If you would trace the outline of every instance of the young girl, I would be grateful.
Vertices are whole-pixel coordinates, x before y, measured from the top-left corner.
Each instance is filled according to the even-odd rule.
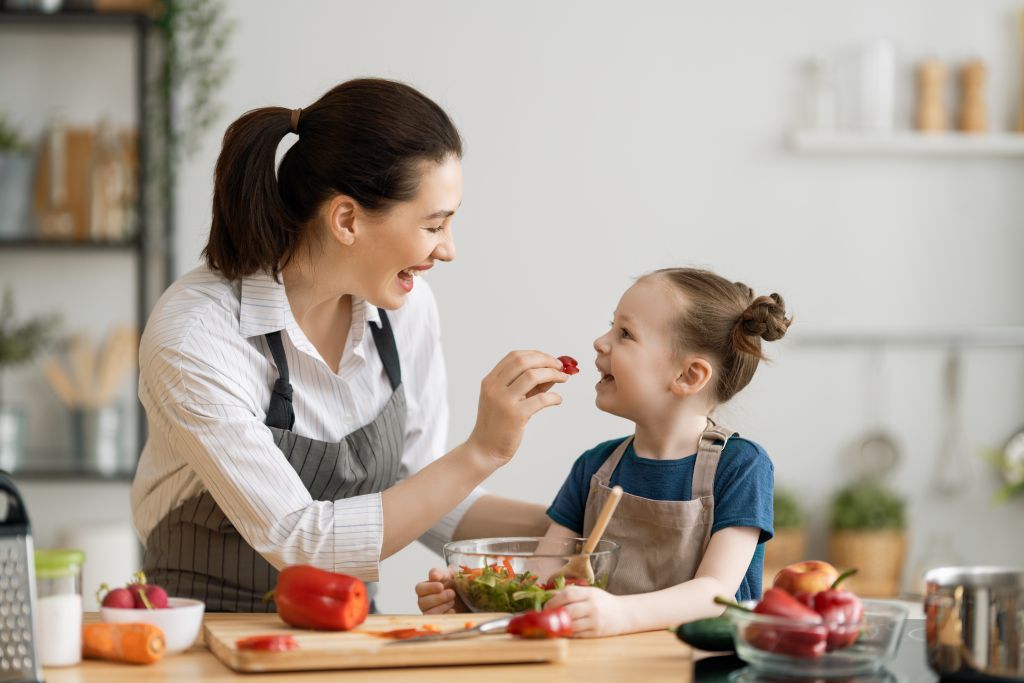
[[[568,607],[576,636],[603,636],[664,628],[722,612],[712,601],[716,595],[733,595],[740,600],[760,597],[764,542],[773,536],[773,465],[762,447],[713,420],[710,415],[749,383],[763,355],[760,342],[782,339],[790,324],[781,295],[755,297],[750,288],[701,269],[674,268],[656,271],[639,279],[621,298],[609,330],[594,342],[601,378],[596,387],[596,407],[634,422],[635,435],[601,443],[578,458],[550,508],[548,537],[577,537],[589,534],[612,487],[619,484],[625,492],[603,537],[620,544],[619,563],[606,589],[573,585],[559,591],[547,605]],[[416,585],[420,607],[426,614],[453,611],[456,600],[448,571],[432,570],[428,581]]]

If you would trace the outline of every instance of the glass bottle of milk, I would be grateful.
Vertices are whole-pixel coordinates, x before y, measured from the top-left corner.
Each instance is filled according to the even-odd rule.
[[[81,640],[83,615],[82,592],[82,568],[85,558],[83,551],[69,549],[37,550],[35,554],[36,583],[37,593],[36,608],[37,656],[42,666],[70,666],[78,664],[81,660],[82,644]]]

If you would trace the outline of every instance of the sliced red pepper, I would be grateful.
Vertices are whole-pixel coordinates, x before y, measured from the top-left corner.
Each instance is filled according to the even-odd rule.
[[[578,362],[573,358],[569,356],[559,356],[558,359],[562,364],[562,372],[569,375],[574,375],[579,373]]]
[[[559,607],[537,611],[525,612],[514,617],[510,622],[506,630],[507,633],[525,638],[548,638],[571,637],[573,632],[572,627],[572,619],[565,607]]]
[[[358,578],[343,574],[330,572],[307,565],[293,565],[281,570],[273,595],[279,616],[288,624],[300,628],[338,631],[349,630],[364,622],[369,612],[369,600],[365,584]]]
[[[276,652],[289,651],[298,649],[299,645],[291,635],[261,635],[243,638],[236,641],[237,650],[263,651]]]
[[[407,639],[427,635],[441,633],[440,628],[435,625],[427,624],[419,628],[407,628],[375,633],[373,634],[380,637],[396,639]]]
[[[510,578],[515,576],[516,574],[515,570],[514,570],[513,566],[508,558],[504,558],[502,561],[503,566]]]

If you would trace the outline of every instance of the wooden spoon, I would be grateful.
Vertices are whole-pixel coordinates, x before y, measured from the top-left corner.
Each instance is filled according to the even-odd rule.
[[[611,490],[609,495],[604,504],[594,527],[585,542],[580,555],[572,558],[559,570],[552,574],[548,580],[552,581],[559,577],[571,577],[584,579],[589,583],[593,583],[595,578],[589,557],[590,553],[594,552],[624,492],[620,486],[615,486]]]

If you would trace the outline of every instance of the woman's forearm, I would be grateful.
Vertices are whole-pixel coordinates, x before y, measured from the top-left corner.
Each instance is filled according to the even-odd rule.
[[[490,455],[466,442],[413,475],[384,491],[382,497],[384,535],[381,552],[381,560],[391,556],[422,535],[470,494],[472,490],[497,468],[498,462]]]
[[[502,536],[543,536],[548,528],[550,521],[546,514],[546,508],[542,505],[505,498],[494,495],[485,495],[477,500],[467,511],[460,521],[454,533],[453,540]]]

